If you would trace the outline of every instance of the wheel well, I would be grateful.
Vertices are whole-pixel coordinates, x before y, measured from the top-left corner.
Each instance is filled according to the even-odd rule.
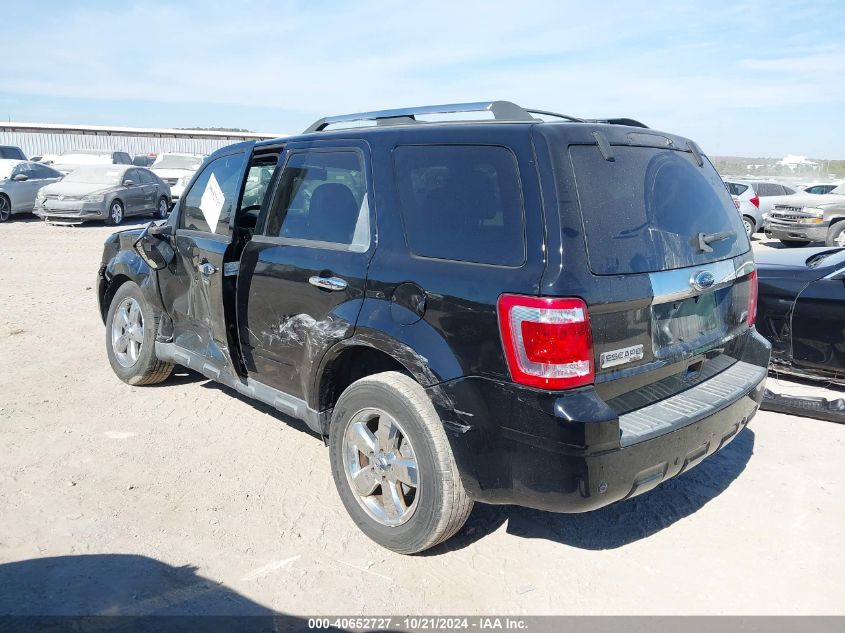
[[[344,351],[324,369],[319,386],[319,410],[324,411],[333,408],[338,399],[345,389],[355,381],[368,376],[387,371],[395,371],[412,376],[405,366],[388,354],[378,349],[362,346],[354,346]]]
[[[748,214],[743,214],[743,218],[747,220],[756,228],[757,224],[756,221],[753,216],[747,215]]]
[[[118,274],[113,277],[111,281],[106,287],[100,303],[103,321],[105,321],[112,299],[121,285],[131,280],[130,278],[124,275]]]

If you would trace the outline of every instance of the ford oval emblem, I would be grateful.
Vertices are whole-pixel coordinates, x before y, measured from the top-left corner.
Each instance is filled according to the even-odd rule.
[[[705,290],[713,286],[715,282],[715,277],[713,273],[707,270],[701,270],[694,275],[690,281],[691,284],[696,290],[701,291]]]

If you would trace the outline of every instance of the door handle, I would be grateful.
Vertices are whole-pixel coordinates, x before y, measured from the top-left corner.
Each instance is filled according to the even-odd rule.
[[[347,288],[347,282],[341,278],[335,277],[327,277],[313,276],[309,278],[309,283],[317,287],[331,291],[339,291]]]
[[[198,269],[201,274],[205,276],[209,276],[217,272],[217,268],[212,264],[208,262],[204,262],[198,265]]]

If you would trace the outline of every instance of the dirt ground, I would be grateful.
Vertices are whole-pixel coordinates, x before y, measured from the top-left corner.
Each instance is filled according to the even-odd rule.
[[[158,387],[130,387],[117,380],[109,367],[93,288],[103,240],[113,229],[96,224],[72,229],[19,219],[0,226],[0,558],[0,613],[262,613],[270,609],[290,614],[845,614],[845,426],[762,411],[731,445],[690,472],[638,498],[584,515],[557,515],[511,507],[478,506],[460,535],[423,556],[403,557],[381,549],[356,530],[334,490],[324,443],[300,425],[193,374],[180,374]]]

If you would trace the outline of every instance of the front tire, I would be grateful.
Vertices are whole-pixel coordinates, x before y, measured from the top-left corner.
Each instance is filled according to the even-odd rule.
[[[464,488],[442,423],[424,389],[411,378],[396,372],[385,372],[358,380],[344,391],[334,408],[329,438],[332,473],[341,499],[353,520],[366,535],[381,546],[403,554],[411,554],[423,551],[451,537],[463,526],[474,505]]]
[[[839,221],[831,226],[828,231],[825,242],[826,245],[830,247],[845,247],[845,221]]]
[[[110,205],[106,220],[106,224],[116,226],[122,223],[125,216],[125,212],[123,204],[120,200],[113,200]]]
[[[6,222],[10,219],[11,215],[11,206],[10,199],[5,195],[0,195],[0,223]]]
[[[119,287],[111,302],[106,319],[106,344],[108,359],[115,374],[123,381],[131,385],[146,385],[159,383],[167,379],[172,372],[174,365],[157,359],[155,352],[155,340],[160,318],[145,299],[139,286],[133,282],[128,281]]]

